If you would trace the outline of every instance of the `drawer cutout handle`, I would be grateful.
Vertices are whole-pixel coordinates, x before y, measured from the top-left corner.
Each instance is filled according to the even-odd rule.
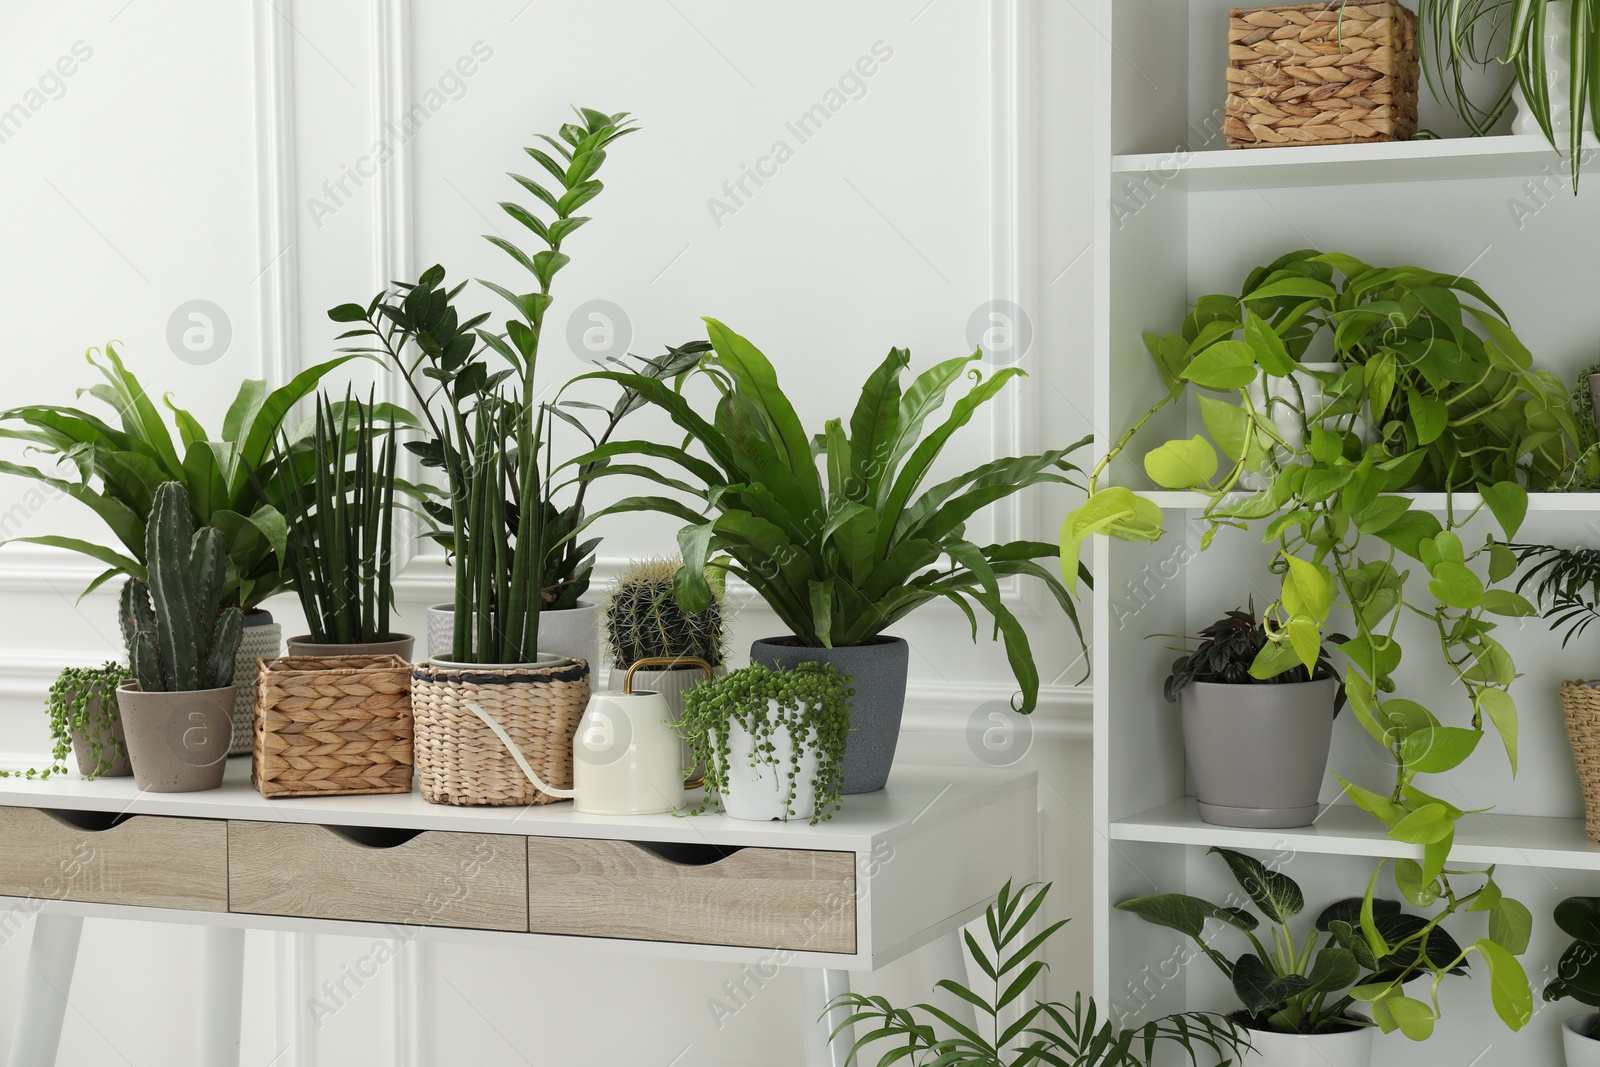
[[[323,825],[324,829],[350,843],[366,848],[383,850],[403,846],[422,834],[423,830],[404,828]]]
[[[648,842],[634,841],[629,843],[635,847],[653,854],[659,858],[675,865],[690,867],[702,867],[714,865],[743,850],[743,846],[722,846],[705,843]]]
[[[130,814],[93,810],[39,809],[46,815],[57,822],[81,831],[97,833],[113,829],[134,817]]]

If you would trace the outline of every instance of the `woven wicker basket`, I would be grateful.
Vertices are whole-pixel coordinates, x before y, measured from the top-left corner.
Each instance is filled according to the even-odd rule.
[[[535,772],[553,788],[564,789],[572,786],[573,740],[590,696],[590,667],[584,660],[555,667],[469,670],[419,664],[412,674],[418,776],[422,794],[431,804],[523,806],[557,801],[531,784],[495,733],[467,705],[476,704],[507,732]]]
[[[1560,697],[1569,739],[1585,801],[1587,835],[1592,840],[1600,843],[1600,681],[1563,681],[1560,686]]]
[[[1418,57],[1416,15],[1395,2],[1360,3],[1328,2],[1230,11],[1228,39],[1227,97],[1224,130],[1230,148],[1317,144],[1349,144],[1411,139],[1417,128]]]
[[[254,726],[252,781],[265,797],[324,796],[411,792],[413,772],[413,722],[411,704],[411,666],[396,655],[313,658],[293,657],[262,661],[258,678],[258,696]]]

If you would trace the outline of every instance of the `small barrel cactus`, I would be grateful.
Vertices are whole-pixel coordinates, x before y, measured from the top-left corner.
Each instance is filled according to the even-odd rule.
[[[685,612],[673,597],[673,579],[681,564],[675,560],[635,561],[619,578],[606,613],[607,638],[613,665],[624,669],[641,660],[654,657],[702,659],[714,666],[722,665],[725,653],[725,630],[721,598],[715,598],[709,608],[701,612]]]
[[[131,577],[122,590],[119,618],[132,672],[140,690],[147,692],[182,692],[221,688],[232,684],[244,613],[237,606],[221,610],[227,563],[222,532],[212,526],[195,530],[188,494],[180,482],[166,482],[157,488],[146,528],[146,580]]]

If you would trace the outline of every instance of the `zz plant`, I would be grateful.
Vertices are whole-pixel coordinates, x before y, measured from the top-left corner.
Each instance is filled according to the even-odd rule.
[[[167,482],[157,488],[147,528],[148,579],[130,578],[122,589],[119,620],[128,651],[132,676],[143,693],[213,690],[231,685],[243,623],[242,609],[225,605],[226,565],[223,533],[214,527],[194,528],[187,493],[181,483]]]
[[[1200,1067],[1202,1053],[1228,1064],[1251,1048],[1247,1035],[1228,1020],[1210,1013],[1189,1012],[1152,1020],[1134,1028],[1118,1028],[1109,1020],[1102,1021],[1095,1000],[1076,995],[1073,1003],[1037,1002],[1023,1009],[1020,1002],[1047,966],[1033,956],[1068,922],[1060,919],[1030,937],[1028,924],[1042,908],[1051,885],[1028,885],[1014,891],[1009,880],[985,911],[986,947],[969,931],[963,932],[966,944],[980,970],[993,982],[993,993],[980,993],[953,979],[940,980],[936,987],[977,1008],[977,1028],[967,1026],[946,1010],[930,1003],[899,1009],[882,996],[847,993],[829,1006],[849,1011],[833,1033],[862,1024],[868,1031],[857,1038],[846,1059],[859,1064],[858,1053],[882,1041],[889,1049],[877,1060],[879,1067],[901,1064],[927,1067],[1147,1067],[1162,1048],[1183,1052],[1193,1067]]]
[[[730,726],[739,725],[756,740],[751,767],[762,766],[788,774],[784,810],[791,814],[796,806],[799,756],[812,746],[818,754],[818,767],[814,783],[812,825],[828,820],[838,808],[843,769],[842,763],[850,726],[849,705],[854,694],[851,677],[826,664],[804,663],[791,670],[772,669],[758,663],[706,682],[689,691],[679,728],[697,763],[706,768],[706,799],[693,813],[707,811],[711,797],[725,795],[729,786]],[[774,738],[781,731],[788,731],[796,758],[785,771],[777,759]]]
[[[1365,896],[1336,901],[1320,911],[1311,931],[1298,939],[1291,923],[1306,907],[1299,883],[1248,855],[1220,847],[1208,850],[1223,859],[1242,892],[1270,923],[1270,937],[1261,933],[1262,919],[1231,900],[1224,906],[1184,894],[1161,894],[1122,901],[1117,908],[1188,936],[1229,980],[1243,1010],[1234,1018],[1251,1029],[1306,1034],[1338,1032],[1375,1023],[1385,1034],[1396,1030],[1419,1042],[1431,1035],[1440,1013],[1437,989],[1447,976],[1466,974],[1469,956],[1475,952],[1487,963],[1492,1004],[1506,1025],[1519,1029],[1531,1016],[1531,994],[1527,978],[1516,957],[1526,950],[1532,920],[1526,908],[1501,896],[1491,881],[1474,893],[1450,898],[1431,919],[1404,911],[1400,902],[1373,897],[1377,870]],[[1462,911],[1489,911],[1489,935],[1465,949],[1440,925],[1445,918]],[[1243,934],[1251,949],[1230,960],[1205,932],[1212,919]],[[1407,993],[1406,987],[1421,978],[1429,981],[1426,1001]],[[1365,1005],[1372,1019],[1356,1014],[1357,1005]]]
[[[1098,531],[1124,539],[1154,540],[1162,536],[1160,508],[1126,488],[1097,485],[1110,464],[1157,412],[1194,392],[1207,434],[1167,441],[1144,456],[1144,471],[1159,487],[1197,492],[1207,499],[1202,549],[1224,528],[1258,523],[1282,586],[1262,653],[1277,665],[1287,646],[1311,668],[1336,604],[1353,621],[1354,635],[1338,646],[1346,662],[1345,691],[1358,723],[1393,762],[1393,786],[1381,794],[1340,778],[1351,800],[1383,822],[1393,839],[1422,847],[1422,860],[1397,860],[1395,879],[1407,901],[1420,908],[1459,895],[1459,879],[1490,874],[1445,869],[1462,809],[1423,787],[1417,776],[1447,773],[1470,757],[1486,733],[1498,734],[1513,775],[1517,764],[1517,708],[1508,690],[1518,671],[1496,634],[1497,618],[1534,616],[1535,606],[1503,584],[1518,568],[1515,553],[1492,539],[1471,548],[1458,531],[1485,508],[1509,541],[1528,510],[1527,491],[1557,485],[1578,455],[1568,390],[1555,375],[1537,368],[1498,306],[1470,279],[1413,267],[1375,268],[1347,255],[1294,252],[1249,273],[1239,296],[1201,296],[1178,333],[1145,337],[1165,392],[1092,472],[1087,502],[1067,516],[1062,532],[1063,571],[1075,573],[1083,541]],[[1455,681],[1465,714],[1452,722],[1399,690],[1395,674],[1403,654],[1397,627],[1402,618],[1422,619]],[[1331,348],[1336,371],[1308,370],[1302,362],[1319,339]],[[1447,503],[1441,517],[1418,506],[1409,491],[1443,492]],[[1476,492],[1480,501],[1457,509],[1456,492]],[[1265,479],[1265,488],[1241,492],[1248,475]]]

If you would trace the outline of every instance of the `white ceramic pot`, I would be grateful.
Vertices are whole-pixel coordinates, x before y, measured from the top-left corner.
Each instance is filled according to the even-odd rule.
[[[235,703],[232,721],[231,755],[250,754],[253,744],[253,722],[258,683],[258,660],[278,658],[282,653],[282,626],[272,620],[270,613],[258,609],[247,614],[236,657],[234,677]]]
[[[797,759],[791,731],[785,726],[772,735],[773,751],[770,762],[754,760],[756,738],[739,724],[732,724],[728,740],[729,764],[726,775],[727,787],[721,798],[724,810],[730,817],[752,821],[809,821],[815,811],[814,787],[818,771],[817,737],[813,729],[804,746],[805,750],[799,757],[792,811],[786,805],[791,773]],[[777,714],[776,701],[771,701],[769,715]]]
[[[1593,1013],[1571,1017],[1563,1024],[1563,1048],[1567,1067],[1600,1067],[1600,1041],[1588,1035],[1594,1028],[1599,1018]]]
[[[1301,449],[1305,445],[1299,413],[1295,410],[1302,398],[1307,412],[1315,412],[1324,404],[1323,383],[1309,374],[1297,370],[1288,377],[1258,378],[1247,387],[1252,406],[1263,411],[1271,400],[1286,402],[1272,404],[1273,429],[1283,441],[1292,448]],[[1259,469],[1242,473],[1239,485],[1246,491],[1260,491],[1268,488],[1288,457],[1269,453]],[[1309,371],[1339,375],[1345,369],[1337,362],[1305,362],[1300,365]],[[1371,445],[1377,438],[1366,420],[1362,419],[1353,427],[1364,444]],[[1298,457],[1297,462],[1309,463],[1308,457]],[[1296,395],[1295,385],[1299,386],[1299,396]]]
[[[1247,1031],[1254,1049],[1240,1058],[1240,1067],[1371,1067],[1375,1029],[1370,1026],[1340,1033],[1311,1035],[1288,1034],[1254,1030]]]
[[[602,613],[599,605],[582,602],[575,608],[563,610],[544,609],[539,614],[539,649],[541,653],[557,654],[588,663],[592,671],[598,671],[601,661],[601,633]]]
[[[1571,26],[1571,0],[1553,0],[1545,6],[1544,57],[1552,136],[1564,151],[1567,145],[1571,124],[1570,94],[1572,78],[1570,56]],[[1513,89],[1513,99],[1517,107],[1511,128],[1515,134],[1543,137],[1543,132],[1528,105],[1519,83]],[[1592,129],[1592,116],[1586,116],[1585,123]]]
[[[425,612],[426,626],[425,631],[427,655],[431,658],[443,657],[450,655],[453,638],[454,608],[452,603],[430,605]]]

